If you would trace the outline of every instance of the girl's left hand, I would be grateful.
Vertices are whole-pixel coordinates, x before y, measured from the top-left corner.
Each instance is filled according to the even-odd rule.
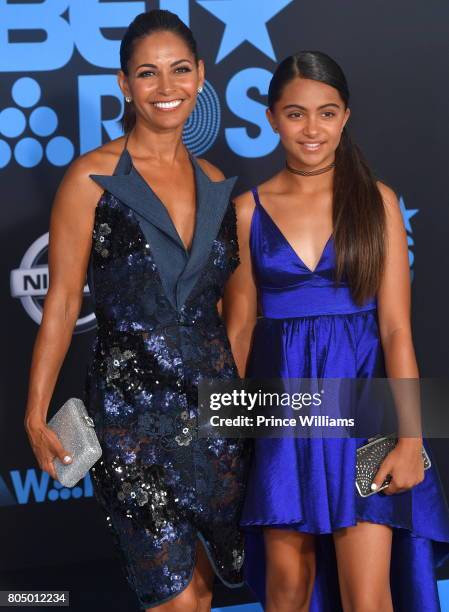
[[[377,488],[381,486],[387,477],[391,475],[391,481],[388,487],[382,490],[383,494],[390,495],[403,492],[412,488],[424,480],[424,464],[422,454],[422,439],[410,438],[399,439],[395,447],[385,458],[376,474],[373,484],[377,485]]]

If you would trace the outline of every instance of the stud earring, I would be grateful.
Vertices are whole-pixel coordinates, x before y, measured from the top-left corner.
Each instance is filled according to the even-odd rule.
[[[203,87],[201,86],[199,87],[198,87],[197,91],[199,95],[203,90]]]
[[[125,99],[126,102],[129,103],[132,101],[132,98],[128,96],[126,96]]]

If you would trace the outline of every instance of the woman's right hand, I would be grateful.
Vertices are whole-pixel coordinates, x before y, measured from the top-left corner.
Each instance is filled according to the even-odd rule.
[[[70,453],[64,448],[56,434],[45,422],[38,423],[25,423],[25,428],[34,454],[41,469],[49,474],[53,479],[58,480],[53,460],[57,457],[62,463],[69,464],[72,460]]]

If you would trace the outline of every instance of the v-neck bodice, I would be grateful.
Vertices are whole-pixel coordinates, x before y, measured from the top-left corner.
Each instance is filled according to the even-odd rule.
[[[190,250],[187,251],[175,227],[167,209],[145,180],[135,168],[126,146],[120,157],[113,175],[90,175],[106,192],[119,200],[121,204],[130,209],[136,219],[150,249],[167,298],[173,308],[179,311],[187,299],[193,288],[198,281],[206,264],[229,202],[232,189],[236,181],[235,177],[216,182],[211,180],[205,173],[196,159],[190,155],[195,174],[196,192],[196,215],[194,233]]]
[[[360,307],[353,301],[349,285],[345,276],[337,286],[335,280],[336,257],[333,236],[330,236],[324,247],[319,260],[314,270],[309,269],[292,247],[266,210],[262,206],[258,197],[257,189],[253,188],[252,192],[256,203],[251,224],[250,245],[253,265],[259,290],[259,296],[263,315],[268,318],[281,318],[311,316],[326,314],[347,314],[373,309],[376,305],[375,297]]]
[[[192,156],[188,156],[194,172],[195,192],[195,196],[194,227],[192,237],[189,246],[186,246],[185,242],[183,241],[170,213],[168,208],[151,186],[151,185],[137,169],[132,159],[131,155],[128,150],[128,155],[130,159],[132,167],[132,171],[136,173],[137,177],[147,186],[155,200],[157,200],[164,214],[165,212],[167,219],[167,223],[172,226],[173,232],[176,236],[178,241],[188,256],[190,256],[196,231],[197,221],[197,211],[198,211],[196,194],[198,189],[197,185],[196,172],[195,173],[197,161],[194,162]]]

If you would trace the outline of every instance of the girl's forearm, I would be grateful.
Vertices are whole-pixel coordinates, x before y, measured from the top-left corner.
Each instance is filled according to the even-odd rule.
[[[389,379],[394,399],[398,422],[398,433],[401,443],[414,444],[422,439],[421,426],[421,409],[419,375],[411,334],[409,330],[397,329],[382,341],[385,359],[386,372]]]

